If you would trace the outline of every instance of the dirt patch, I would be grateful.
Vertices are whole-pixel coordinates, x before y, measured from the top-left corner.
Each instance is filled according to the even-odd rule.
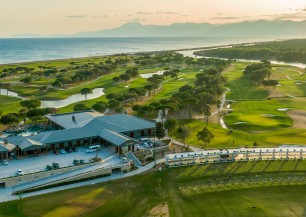
[[[160,204],[151,209],[147,215],[144,216],[148,217],[167,217],[171,216],[169,214],[169,209],[167,204],[165,202],[164,204]]]
[[[287,112],[287,114],[293,121],[293,127],[295,128],[299,128],[306,129],[306,111],[302,110],[291,110]]]
[[[280,91],[276,89],[270,89],[268,90],[269,92],[269,98],[279,98],[286,97],[288,96],[284,94]]]

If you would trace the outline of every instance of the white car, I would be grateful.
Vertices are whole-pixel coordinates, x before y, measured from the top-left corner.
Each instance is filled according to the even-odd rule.
[[[18,169],[17,171],[17,175],[24,175],[24,173],[22,169]]]
[[[66,151],[63,149],[61,149],[60,152],[62,154],[66,154]]]
[[[3,165],[8,165],[8,160],[3,160]]]

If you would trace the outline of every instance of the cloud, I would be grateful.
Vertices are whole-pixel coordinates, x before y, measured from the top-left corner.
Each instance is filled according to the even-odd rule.
[[[272,15],[263,15],[263,17],[269,17],[273,19],[288,20],[305,20],[306,18],[306,8],[301,11],[292,13],[288,13]]]
[[[101,19],[106,19],[110,16],[106,15],[99,15],[97,16],[92,16],[92,18]]]
[[[157,11],[156,14],[161,14],[172,15],[176,15],[180,14],[180,13],[172,11]]]
[[[136,12],[136,14],[143,15],[147,15],[154,14],[152,12],[148,12],[140,11],[141,12]]]
[[[76,18],[77,19],[81,19],[86,17],[86,15],[82,14],[78,15],[73,15],[67,16],[65,17],[75,19]]]
[[[214,17],[210,19],[217,20],[229,20],[242,19],[246,19],[251,17],[239,17],[231,16],[228,16],[224,17]]]
[[[146,21],[146,19],[142,18],[133,18],[135,19],[127,20],[129,22],[137,22]]]
[[[139,11],[135,13],[138,15],[179,15],[180,13],[173,11],[159,11],[151,12],[143,11]]]

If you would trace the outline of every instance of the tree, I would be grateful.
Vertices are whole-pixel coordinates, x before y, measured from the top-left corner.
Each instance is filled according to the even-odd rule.
[[[198,131],[197,135],[197,139],[203,141],[205,146],[207,147],[210,142],[214,139],[214,135],[209,130],[206,126],[200,131]]]
[[[104,113],[106,109],[106,103],[104,102],[99,102],[95,103],[92,107],[93,109],[99,112]]]
[[[32,78],[30,77],[26,77],[26,78],[19,80],[24,83],[28,86],[29,84],[32,80]]]
[[[164,137],[165,137],[165,129],[162,122],[156,122],[156,135],[158,139],[160,139]]]
[[[4,124],[2,125],[6,125],[10,126],[14,124],[14,123],[18,123],[18,115],[14,113],[9,113],[5,115],[0,118],[0,123]]]
[[[18,114],[21,116],[25,116],[27,112],[27,109],[25,108],[23,108],[19,110]]]
[[[29,110],[26,114],[26,116],[34,121],[39,119],[43,117],[44,115],[48,114],[47,110],[45,109],[37,108],[36,108]]]
[[[21,101],[20,104],[22,106],[28,108],[26,109],[31,109],[36,108],[41,106],[41,102],[37,100],[23,100],[25,101]]]
[[[130,80],[130,76],[127,74],[121,74],[119,77],[120,79],[126,82],[129,80]]]
[[[206,124],[208,125],[209,116],[211,115],[211,109],[209,104],[206,104],[203,109],[204,116],[206,116]]]
[[[118,83],[121,79],[120,78],[116,76],[117,77],[113,77],[112,80],[116,83]]]
[[[89,88],[84,88],[80,91],[81,95],[85,95],[85,100],[87,100],[87,96],[88,94],[92,94],[92,90]]]
[[[167,129],[169,133],[169,134],[176,128],[178,123],[176,119],[171,118],[167,118],[167,120],[166,120],[164,125],[165,129]]]
[[[180,126],[177,130],[178,136],[181,140],[182,138],[182,140],[184,144],[186,143],[186,139],[190,136],[191,131],[189,127],[185,126]]]
[[[52,84],[53,87],[61,87],[62,85],[61,81],[57,79],[58,80],[55,80]]]
[[[73,108],[74,111],[79,111],[86,110],[90,109],[84,104],[76,104]]]
[[[153,86],[150,84],[146,85],[144,87],[145,91],[146,89],[149,93],[150,96],[152,89],[153,91]]]

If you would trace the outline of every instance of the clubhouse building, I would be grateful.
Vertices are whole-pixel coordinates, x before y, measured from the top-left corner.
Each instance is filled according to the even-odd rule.
[[[13,136],[0,139],[0,160],[7,159],[12,155],[16,155],[18,157],[25,157],[31,155],[38,155],[46,153],[49,151],[75,147],[88,146],[92,144],[99,144],[107,146],[113,146],[116,153],[121,154],[127,152],[133,152],[135,149],[135,145],[139,143],[136,138],[151,136],[155,133],[155,123],[141,118],[124,114],[118,114],[106,116],[94,111],[86,111],[84,112],[78,112],[62,114],[47,115],[44,117],[48,118],[49,124],[53,126],[56,130],[43,132],[36,135],[24,137],[22,136]]]

